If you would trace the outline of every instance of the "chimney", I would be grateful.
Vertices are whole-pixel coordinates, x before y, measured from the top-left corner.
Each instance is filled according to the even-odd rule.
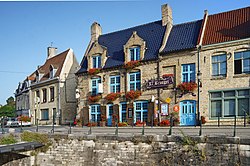
[[[161,6],[162,16],[162,26],[166,26],[169,22],[172,26],[173,24],[172,14],[172,10],[171,8],[168,4],[165,4]]]
[[[95,22],[91,25],[91,40],[94,41],[98,40],[98,38],[102,33],[102,29],[99,23]]]
[[[57,54],[57,48],[55,47],[48,47],[47,50],[47,56],[48,54],[47,59],[49,59],[53,57]]]

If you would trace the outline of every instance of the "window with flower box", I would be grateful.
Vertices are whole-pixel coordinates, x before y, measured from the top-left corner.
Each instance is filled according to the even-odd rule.
[[[130,59],[131,61],[135,61],[140,60],[140,47],[136,47],[128,49],[130,50]]]
[[[100,105],[91,105],[90,108],[91,121],[94,122],[99,122],[101,120],[101,116]]]
[[[111,93],[115,93],[120,92],[120,76],[119,75],[117,76],[111,76],[110,79],[110,91]]]
[[[195,82],[195,64],[184,64],[181,66],[182,72],[182,82]]]
[[[141,88],[141,76],[140,72],[132,72],[134,73],[130,73],[129,76],[129,88],[130,92],[132,90],[140,90]]]
[[[248,115],[250,112],[249,113],[250,107],[250,90],[248,89],[239,89],[237,90],[215,91],[211,92],[210,93],[210,114],[211,118],[214,118],[219,116],[223,118],[227,118],[236,116],[240,117],[244,116],[245,111]]]
[[[101,68],[101,56],[93,56],[92,58],[92,62],[93,68]]]
[[[212,76],[221,76],[226,77],[227,69],[227,63],[226,54],[224,54],[220,55],[212,56]]]
[[[234,54],[234,73],[237,74],[246,73],[250,73],[250,50],[247,51],[237,52]]]

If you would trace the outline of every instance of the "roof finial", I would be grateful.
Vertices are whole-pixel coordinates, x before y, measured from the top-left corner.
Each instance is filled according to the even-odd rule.
[[[52,41],[51,44],[51,48],[53,44],[53,43]]]

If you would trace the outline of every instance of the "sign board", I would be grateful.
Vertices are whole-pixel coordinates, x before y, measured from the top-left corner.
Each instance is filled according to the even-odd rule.
[[[168,104],[161,104],[161,109],[162,115],[168,115]]]
[[[128,118],[133,118],[133,108],[128,108]]]
[[[173,76],[167,76],[169,77],[165,77],[158,80],[159,79],[152,79],[147,81],[146,84],[146,88],[149,89],[163,88],[169,86],[167,85],[173,84]]]
[[[174,111],[177,112],[179,111],[179,106],[177,105],[176,104],[173,108]]]
[[[167,98],[165,101],[167,101],[165,102],[169,104],[171,102],[171,98]]]

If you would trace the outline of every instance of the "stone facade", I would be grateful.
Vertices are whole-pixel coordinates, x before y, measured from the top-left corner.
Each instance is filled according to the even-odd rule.
[[[57,66],[57,70],[60,70],[60,72],[57,76],[41,81],[37,82],[33,82],[31,86],[31,97],[32,123],[35,124],[37,123],[35,120],[38,119],[38,123],[38,124],[42,125],[51,124],[53,123],[53,116],[56,124],[65,124],[70,123],[67,121],[73,121],[75,117],[76,111],[76,100],[75,96],[76,92],[76,80],[74,74],[78,67],[78,63],[74,55],[73,50],[69,49],[67,53],[66,57],[62,65],[63,66],[59,66],[53,62],[53,65]],[[47,115],[42,115],[45,111]],[[43,92],[46,91],[46,94]]]
[[[17,160],[11,161],[4,165],[9,165],[13,166],[24,165],[30,166],[35,165],[45,166],[49,165],[53,166],[55,165],[66,166],[70,165],[75,166],[87,165],[92,166],[107,166],[146,165],[158,166],[167,165],[214,165],[215,162],[219,165],[250,165],[250,156],[249,152],[250,148],[249,144],[239,143],[239,139],[205,137],[196,138],[184,137],[185,138],[178,137],[154,136],[150,135],[148,136],[120,137],[106,136],[92,137],[94,136],[82,137],[72,137],[70,138],[57,136],[53,139],[51,137],[52,144],[46,152],[23,152]],[[30,154],[34,154],[31,157]]]

